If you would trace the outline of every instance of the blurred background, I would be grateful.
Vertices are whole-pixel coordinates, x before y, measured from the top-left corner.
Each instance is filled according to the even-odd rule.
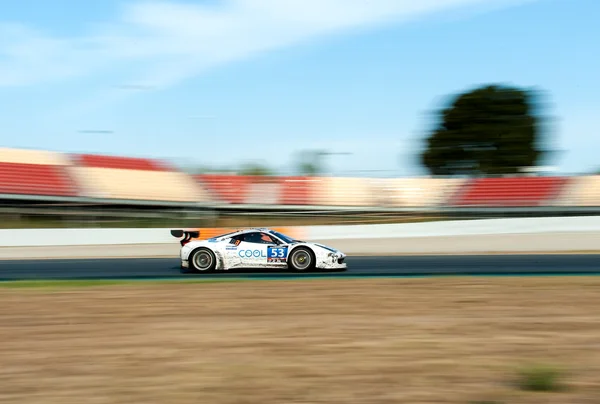
[[[464,218],[598,214],[600,210],[600,181],[597,151],[600,144],[597,121],[600,57],[597,49],[599,2],[588,0],[414,2],[377,0],[371,3],[323,1],[314,3],[265,1],[197,2],[146,2],[109,0],[101,3],[29,0],[0,4],[0,104],[3,110],[0,133],[0,225],[4,227],[80,227],[267,226],[297,224],[378,223]]]

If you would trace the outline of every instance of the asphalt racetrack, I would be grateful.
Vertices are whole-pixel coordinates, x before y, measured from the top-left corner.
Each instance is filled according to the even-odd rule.
[[[430,256],[347,257],[348,269],[344,271],[316,271],[299,273],[291,271],[282,272],[278,270],[239,270],[196,275],[182,273],[177,258],[163,258],[89,259],[8,260],[0,261],[0,281],[29,280],[49,280],[118,279],[232,278],[268,278],[325,277],[387,277],[410,276],[468,275],[600,275],[600,255],[573,255],[506,255]]]

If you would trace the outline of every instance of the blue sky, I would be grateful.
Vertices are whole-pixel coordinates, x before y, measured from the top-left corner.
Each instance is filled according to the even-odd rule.
[[[546,113],[553,117],[552,147],[563,151],[554,162],[564,173],[585,172],[599,167],[600,55],[599,0],[317,0],[139,1],[22,0],[0,3],[0,104],[3,110],[0,131],[0,146],[166,158],[188,164],[228,166],[247,161],[265,162],[284,172],[293,168],[293,154],[302,149],[323,148],[352,155],[330,156],[327,167],[332,173],[345,175],[408,176],[424,174],[415,157],[432,122],[430,112],[443,106],[447,96],[481,84],[498,83],[537,88],[545,93]],[[105,133],[80,133],[86,130],[109,131]]]

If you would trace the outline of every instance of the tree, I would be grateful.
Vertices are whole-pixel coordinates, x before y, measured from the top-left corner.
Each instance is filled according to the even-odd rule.
[[[517,173],[519,169],[538,165],[544,153],[538,146],[542,139],[541,118],[535,115],[535,95],[530,91],[504,86],[490,85],[457,95],[451,105],[440,112],[439,117],[441,121],[426,140],[426,147],[421,156],[421,163],[434,175],[492,175]]]
[[[316,176],[322,174],[323,170],[324,158],[328,153],[322,151],[316,150],[306,150],[301,152],[297,156],[297,170],[300,175],[311,176]]]
[[[267,167],[261,164],[257,163],[244,163],[238,171],[238,175],[259,176],[268,176],[273,175],[273,172]]]
[[[192,175],[213,174],[218,174],[234,172],[235,170],[225,167],[214,167],[203,165],[197,166],[191,166],[184,169],[184,173],[185,172]]]

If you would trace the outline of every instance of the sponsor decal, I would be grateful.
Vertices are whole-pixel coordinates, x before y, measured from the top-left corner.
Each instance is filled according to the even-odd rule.
[[[285,247],[268,247],[267,252],[267,262],[286,262],[288,253],[288,248],[287,246]]]
[[[238,256],[242,258],[266,258],[267,256],[264,251],[262,251],[257,249],[255,250],[239,250],[238,252]]]

